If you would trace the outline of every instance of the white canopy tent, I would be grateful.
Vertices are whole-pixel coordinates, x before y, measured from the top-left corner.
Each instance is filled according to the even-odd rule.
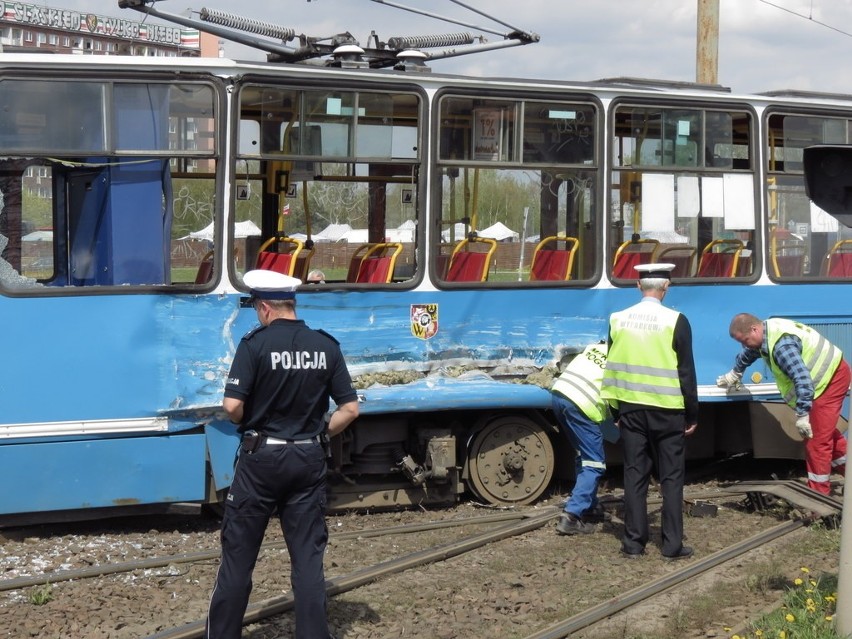
[[[476,232],[479,237],[490,238],[499,241],[503,241],[507,240],[512,241],[519,241],[519,233],[511,229],[500,222],[496,222],[496,223],[483,230]]]
[[[252,236],[257,236],[261,235],[261,230],[251,220],[241,222],[237,222],[234,227],[234,237],[240,239]],[[209,225],[200,230],[192,232],[188,235],[178,239],[183,240],[187,240],[191,239],[198,240],[204,240],[212,242],[214,239],[214,224],[212,221]]]
[[[39,230],[26,234],[20,239],[25,242],[40,241],[44,241],[53,242],[53,231],[43,230]]]

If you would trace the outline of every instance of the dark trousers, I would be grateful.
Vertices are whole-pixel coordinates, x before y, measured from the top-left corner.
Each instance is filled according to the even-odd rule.
[[[266,445],[250,455],[242,453],[235,469],[235,475],[226,503],[221,533],[222,557],[211,598],[205,635],[207,639],[240,639],[242,624],[252,587],[252,574],[270,517],[277,507],[291,562],[291,582],[295,605],[295,638],[300,639],[328,639],[330,634],[328,629],[323,557],[327,541],[327,530],[325,521],[326,463],[324,450],[320,444],[293,445]]]
[[[663,501],[662,512],[662,555],[674,556],[682,549],[683,529],[683,513],[682,509],[684,476],[685,472],[684,415],[678,412],[652,409],[631,411],[621,415],[619,421],[624,451],[624,476],[625,530],[622,547],[625,552],[636,554],[644,550],[649,538],[649,530],[647,508],[647,492],[653,466],[657,468]]]

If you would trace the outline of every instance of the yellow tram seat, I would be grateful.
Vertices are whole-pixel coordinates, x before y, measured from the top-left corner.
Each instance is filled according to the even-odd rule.
[[[676,245],[659,249],[654,255],[653,261],[674,264],[675,266],[671,273],[671,277],[685,278],[692,277],[694,273],[697,253],[697,248],[689,245]]]
[[[483,238],[473,235],[460,241],[454,248],[450,258],[447,270],[446,280],[453,282],[481,282],[486,280],[491,259],[497,247],[496,240],[489,238]]]
[[[740,259],[744,246],[740,240],[732,239],[718,239],[710,242],[703,249],[699,263],[697,277],[733,277],[743,274],[738,271]]]
[[[827,254],[822,266],[822,275],[833,278],[848,278],[852,277],[852,239],[837,241]]]
[[[574,258],[579,245],[579,239],[562,235],[546,237],[539,242],[534,251],[529,277],[530,281],[563,280],[569,280],[572,274]]]
[[[631,239],[621,244],[615,254],[613,264],[613,275],[615,278],[630,279],[637,279],[637,273],[633,267],[639,264],[650,263],[659,244],[658,240],[648,239]]]
[[[388,283],[392,281],[394,271],[397,258],[402,253],[403,245],[397,242],[366,244],[358,247],[350,261],[350,266],[347,281],[359,283]],[[357,269],[355,269],[357,258]]]
[[[294,276],[307,266],[305,261],[298,263],[298,258],[303,249],[304,244],[301,240],[284,236],[274,236],[265,241],[259,249],[255,268],[275,271],[283,274]],[[274,246],[276,250],[266,250]],[[297,264],[300,268],[297,272]]]

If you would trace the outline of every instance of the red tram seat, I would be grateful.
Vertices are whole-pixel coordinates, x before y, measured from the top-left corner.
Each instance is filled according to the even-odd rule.
[[[210,250],[201,258],[195,280],[195,284],[206,284],[212,279],[213,271],[214,250]]]
[[[497,247],[497,243],[495,239],[472,236],[459,242],[455,247],[449,261],[446,279],[452,282],[481,282],[486,280],[491,259]]]
[[[548,280],[552,281],[569,280],[571,276],[575,254],[579,246],[579,239],[572,237],[556,235],[547,237],[541,240],[537,245],[534,252],[529,277],[530,281],[543,281]]]
[[[785,229],[773,231],[770,243],[770,252],[772,269],[775,277],[800,277],[804,274],[805,251],[805,245],[804,241],[795,237]]]
[[[648,239],[632,239],[621,244],[615,254],[613,264],[613,277],[621,279],[637,279],[637,273],[633,267],[639,264],[650,263],[659,244],[658,240]]]
[[[295,276],[301,275],[301,271],[307,267],[307,262],[303,259],[301,263],[297,262],[304,245],[301,240],[284,236],[276,236],[270,238],[262,244],[258,251],[256,263],[256,268],[261,269],[272,270],[286,275]],[[298,275],[296,275],[297,263],[300,267]],[[275,250],[267,250],[274,246]]]
[[[671,277],[684,278],[693,277],[697,250],[695,247],[687,245],[676,245],[663,248],[654,254],[654,261],[674,264],[675,266],[671,273]]]
[[[402,243],[390,242],[361,245],[355,252],[350,262],[349,274],[353,274],[353,266],[356,256],[358,256],[357,270],[354,275],[354,279],[347,278],[347,281],[352,281],[358,283],[388,283],[392,281],[396,261],[403,249]]]
[[[852,277],[852,240],[846,240],[837,241],[827,255],[822,268],[822,275],[832,278],[848,278]]]
[[[697,277],[734,277],[742,274],[738,269],[741,254],[744,247],[740,240],[717,239],[712,241],[703,249],[699,263]]]

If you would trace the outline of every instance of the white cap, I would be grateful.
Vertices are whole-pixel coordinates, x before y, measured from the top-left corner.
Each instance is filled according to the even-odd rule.
[[[297,278],[274,271],[265,269],[255,269],[244,273],[243,282],[250,290],[251,296],[260,299],[294,299],[296,288],[303,283]]]
[[[655,278],[670,279],[671,271],[675,268],[675,264],[669,263],[650,263],[634,265],[634,267],[639,273],[639,279]]]

